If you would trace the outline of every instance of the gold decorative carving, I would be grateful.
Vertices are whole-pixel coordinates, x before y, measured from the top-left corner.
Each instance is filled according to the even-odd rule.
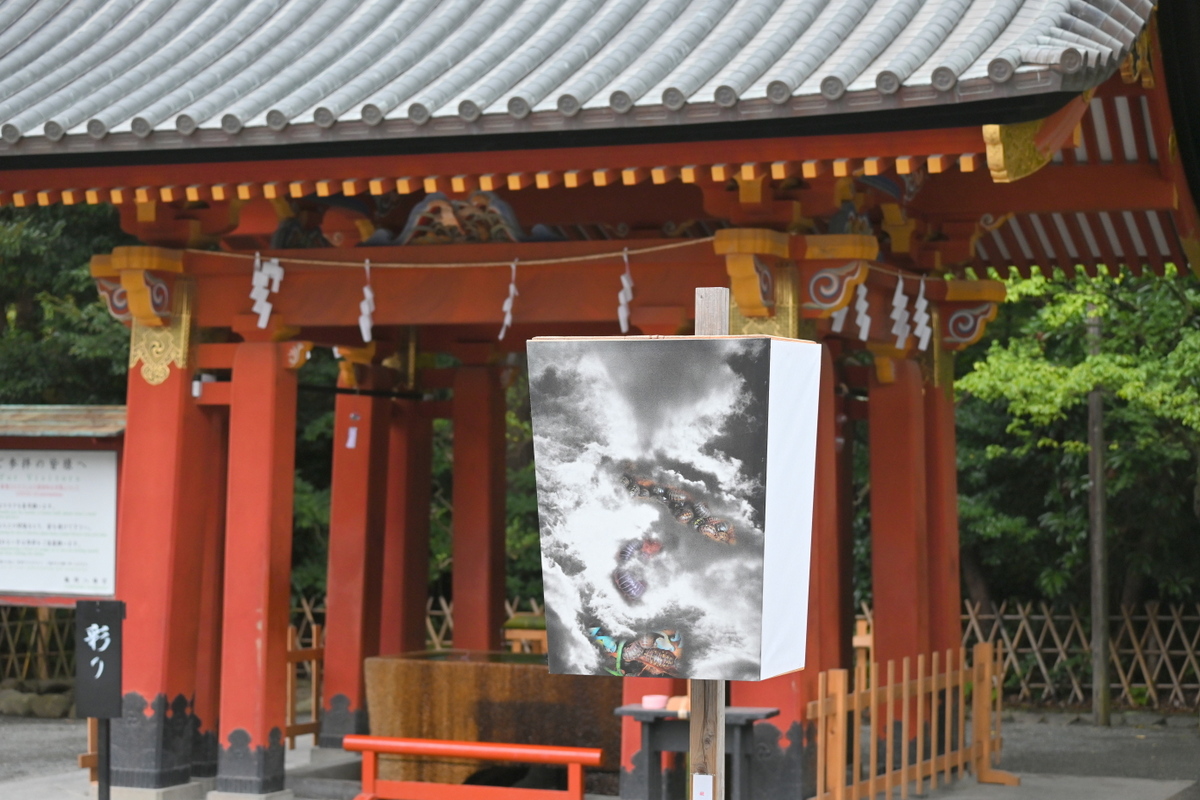
[[[794,264],[784,263],[775,271],[775,296],[774,315],[769,317],[751,317],[744,314],[736,304],[731,304],[730,315],[730,333],[736,335],[769,335],[790,338],[802,338],[815,339],[815,325],[807,325],[807,335],[801,332],[797,292],[797,270]]]
[[[1055,152],[1062,148],[1074,134],[1090,105],[1092,93],[1087,92],[1074,99],[1061,109],[1045,119],[1004,125],[984,125],[982,129],[988,164],[994,183],[1013,182],[1036,172],[1050,162]]]
[[[1050,162],[1053,154],[1040,151],[1034,143],[1043,123],[1042,119],[1027,122],[1004,125],[983,125],[983,136],[987,151],[988,166],[996,183],[1013,182],[1036,172]]]
[[[191,306],[193,290],[193,284],[184,278],[176,282],[174,296],[174,306],[169,324],[159,327],[150,327],[134,319],[131,332],[129,366],[131,370],[140,363],[142,377],[149,385],[156,386],[165,382],[169,376],[171,364],[181,369],[187,367],[190,343],[192,316]]]
[[[1151,57],[1152,50],[1151,33],[1151,25],[1146,25],[1135,42],[1134,46],[1127,55],[1121,66],[1120,70],[1123,82],[1127,84],[1140,83],[1142,88],[1147,90],[1154,89],[1156,84]]]

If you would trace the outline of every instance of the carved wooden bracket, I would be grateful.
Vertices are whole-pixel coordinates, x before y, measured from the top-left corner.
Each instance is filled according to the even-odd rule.
[[[1089,106],[1092,92],[1088,92],[1071,101],[1056,113],[1044,119],[1004,125],[984,125],[982,131],[987,153],[987,161],[994,183],[1009,183],[1031,175],[1049,163],[1053,156],[1073,136]]]
[[[182,251],[153,247],[134,246],[115,248],[111,254],[92,256],[89,269],[111,314],[127,326],[134,322],[147,327],[164,327],[171,323],[174,305],[172,291],[176,276],[183,272]]]

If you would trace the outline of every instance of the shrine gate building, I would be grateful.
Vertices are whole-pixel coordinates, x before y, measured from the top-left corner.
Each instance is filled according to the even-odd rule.
[[[979,339],[1005,293],[987,270],[1066,277],[1123,267],[1135,273],[1197,263],[1200,251],[1193,193],[1198,112],[1181,102],[1200,86],[1190,43],[1200,36],[1200,9],[1183,0],[1021,0],[214,0],[111,0],[0,6],[0,201],[20,207],[112,203],[139,244],[93,259],[92,272],[112,314],[130,327],[131,351],[118,532],[118,597],[128,604],[124,718],[114,723],[113,778],[129,797],[199,797],[212,777],[217,791],[263,797],[283,790],[284,680],[289,605],[297,381],[311,347],[339,347],[342,386],[380,393],[337,396],[321,748],[368,728],[362,660],[425,647],[432,419],[454,420],[454,645],[496,650],[504,614],[505,499],[503,360],[535,335],[622,335],[617,296],[627,264],[634,286],[627,331],[646,335],[688,332],[695,287],[730,285],[736,305],[732,330],[816,339],[824,345],[807,669],[769,681],[732,684],[733,705],[780,707],[780,716],[757,724],[756,798],[797,797],[815,750],[805,712],[819,671],[850,665],[850,421],[869,423],[876,658],[880,661],[958,647],[961,640],[953,386],[953,354]],[[636,724],[625,722],[622,796],[643,794]],[[682,690],[663,679],[624,679],[626,699]],[[454,369],[420,368],[427,353],[454,355]],[[498,340],[511,281],[517,290],[505,336]],[[421,399],[432,389],[451,389],[450,402]]]

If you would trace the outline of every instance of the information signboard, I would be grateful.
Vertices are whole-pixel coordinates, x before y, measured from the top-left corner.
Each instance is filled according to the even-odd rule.
[[[87,596],[111,596],[115,591],[117,472],[117,453],[100,451],[40,450],[0,450],[0,592]]]

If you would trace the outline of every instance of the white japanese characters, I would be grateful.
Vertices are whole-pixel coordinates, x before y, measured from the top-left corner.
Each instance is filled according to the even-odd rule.
[[[84,639],[85,644],[95,653],[102,653],[107,650],[111,643],[111,633],[108,625],[100,625],[93,623],[86,628]],[[99,679],[103,674],[105,666],[104,660],[99,654],[90,658],[89,665],[96,670],[95,678]]]

